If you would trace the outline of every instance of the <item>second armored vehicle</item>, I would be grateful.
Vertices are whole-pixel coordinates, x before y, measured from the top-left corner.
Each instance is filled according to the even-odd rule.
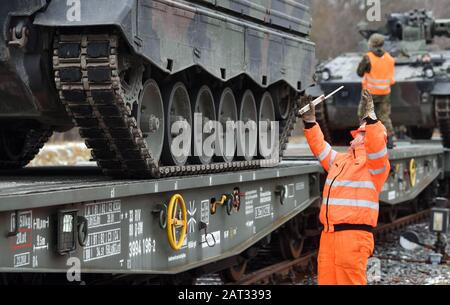
[[[388,16],[386,25],[376,30],[360,29],[360,33],[367,39],[374,33],[379,33],[385,36],[385,49],[396,58],[395,84],[391,91],[392,112],[391,116],[394,126],[405,126],[410,136],[415,139],[430,139],[434,129],[439,126],[446,147],[450,147],[450,51],[441,49],[435,44],[433,39],[438,36],[450,37],[450,20],[445,19],[434,19],[431,11],[415,10],[405,13],[393,13]],[[345,132],[358,125],[356,110],[360,101],[361,91],[361,79],[356,72],[357,67],[367,49],[367,42],[363,41],[360,45],[360,52],[347,53],[323,63],[316,69],[321,91],[328,92],[344,84],[344,89],[324,106],[324,110],[322,124],[328,129],[330,140],[337,144],[347,144],[349,133]]]

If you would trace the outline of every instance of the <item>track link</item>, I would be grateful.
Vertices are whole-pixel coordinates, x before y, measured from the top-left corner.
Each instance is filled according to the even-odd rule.
[[[120,178],[133,177],[161,177],[215,173],[258,168],[264,166],[274,166],[279,163],[280,159],[242,161],[238,161],[227,163],[216,163],[208,165],[160,166],[152,157],[152,152],[144,140],[143,135],[136,120],[132,115],[131,110],[124,101],[118,65],[118,50],[119,38],[115,35],[71,35],[57,34],[54,43],[53,63],[55,82],[59,97],[76,126],[80,127],[80,132],[97,163],[107,175]],[[295,104],[280,136],[280,158],[285,149],[291,132],[295,123]]]
[[[281,121],[279,126],[280,130],[279,145],[279,153],[280,159],[281,159],[286,151],[289,139],[295,127],[296,121],[297,123],[297,118],[298,106],[296,102],[292,102],[288,117],[285,121]]]

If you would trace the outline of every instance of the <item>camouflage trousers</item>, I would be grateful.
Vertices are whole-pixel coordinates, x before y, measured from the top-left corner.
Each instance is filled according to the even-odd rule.
[[[390,94],[386,95],[373,95],[373,99],[375,108],[375,112],[377,117],[383,124],[386,128],[388,135],[390,135],[394,133],[394,129],[391,120],[390,116],[391,114],[391,107]],[[362,117],[362,112],[361,103],[359,103],[358,110],[358,117]]]

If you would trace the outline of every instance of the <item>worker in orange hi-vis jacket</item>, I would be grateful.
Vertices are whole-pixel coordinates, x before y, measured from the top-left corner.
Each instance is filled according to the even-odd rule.
[[[356,284],[363,285],[367,283],[366,274],[367,260],[373,254],[374,242],[372,231],[377,224],[379,209],[379,194],[390,172],[390,166],[388,158],[386,127],[376,118],[373,100],[371,95],[366,89],[362,96],[362,124],[359,129],[352,132],[354,139],[346,153],[337,153],[325,140],[322,132],[316,121],[314,107],[310,97],[302,97],[299,101],[301,108],[309,104],[311,109],[302,115],[305,127],[304,131],[311,150],[328,174],[324,189],[320,212],[320,220],[324,227],[321,237],[318,258],[318,285]]]

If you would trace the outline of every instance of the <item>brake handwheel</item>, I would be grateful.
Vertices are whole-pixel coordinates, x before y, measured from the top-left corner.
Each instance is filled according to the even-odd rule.
[[[187,231],[187,214],[185,202],[183,198],[180,194],[174,194],[171,198],[167,208],[167,235],[169,243],[172,249],[176,251],[180,250],[183,244],[186,237]],[[181,231],[178,238],[177,236],[177,230]]]

